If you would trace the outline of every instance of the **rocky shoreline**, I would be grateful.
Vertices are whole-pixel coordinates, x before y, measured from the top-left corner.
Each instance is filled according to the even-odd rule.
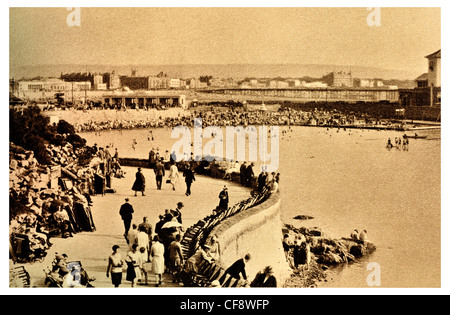
[[[284,243],[288,245],[290,249],[285,248],[286,257],[289,264],[293,271],[291,276],[285,283],[284,287],[297,287],[301,288],[316,287],[318,282],[327,281],[327,275],[326,271],[335,266],[352,263],[363,257],[371,254],[376,251],[376,245],[369,241],[361,241],[348,238],[335,239],[326,236],[320,228],[307,228],[303,227],[299,228],[289,224],[285,224],[283,230],[285,236]],[[304,261],[299,261],[297,255],[302,250],[296,250],[303,245],[306,253],[303,257]]]

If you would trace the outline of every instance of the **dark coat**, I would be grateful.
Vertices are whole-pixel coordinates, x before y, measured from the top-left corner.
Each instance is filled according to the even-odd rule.
[[[162,229],[161,230],[162,226],[167,222],[163,220],[158,221],[155,225],[155,232],[156,234],[160,234]]]
[[[136,174],[136,179],[132,187],[132,190],[135,191],[145,191],[145,178],[143,174],[139,171]]]
[[[185,176],[185,182],[190,183],[191,183],[196,180],[194,174],[192,170],[188,168],[189,169],[186,169],[183,173],[184,178]]]
[[[226,273],[230,274],[233,277],[238,279],[240,278],[240,274],[242,274],[243,279],[247,280],[247,277],[245,269],[245,262],[243,258],[238,260],[226,270]]]
[[[252,179],[254,176],[253,166],[252,165],[248,165],[246,171],[246,175],[247,179]]]
[[[246,164],[243,163],[240,167],[240,174],[241,176],[245,176],[247,167]]]
[[[256,276],[255,278],[250,285],[252,287],[277,287],[277,283],[276,279],[273,275],[269,276],[267,280],[264,283],[264,280],[266,276],[266,274],[262,272],[259,272]]]
[[[228,205],[229,199],[228,192],[224,190],[223,189],[219,195],[219,208],[224,209],[224,210],[228,209]]]
[[[150,163],[155,163],[155,155],[156,155],[154,151],[152,149],[149,153],[149,159]]]
[[[124,221],[128,220],[129,221],[133,220],[132,219],[132,214],[134,213],[134,209],[133,209],[132,205],[127,202],[128,203],[124,203],[121,207],[119,213]]]
[[[258,177],[258,190],[261,191],[262,191],[266,183],[267,177],[268,176],[264,173],[262,171]]]
[[[154,170],[155,174],[155,175],[160,176],[165,176],[165,169],[163,163],[159,162],[157,162]]]
[[[181,211],[177,208],[174,210],[172,210],[173,217],[176,217],[177,221],[181,224],[182,224],[182,215]]]

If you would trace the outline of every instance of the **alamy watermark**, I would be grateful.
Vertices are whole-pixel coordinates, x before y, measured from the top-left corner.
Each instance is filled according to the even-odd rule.
[[[68,7],[67,10],[72,12],[67,15],[66,22],[69,27],[77,26],[81,26],[81,8],[79,7]]]
[[[372,262],[367,265],[367,270],[370,271],[370,272],[366,279],[366,282],[369,287],[376,287],[374,286],[380,287],[381,285],[381,268],[380,264],[375,262]]]
[[[279,163],[279,126],[261,126],[257,127],[253,126],[225,126],[225,140],[224,137],[223,128],[218,126],[210,126],[202,128],[202,118],[194,118],[193,136],[189,127],[183,126],[177,126],[172,129],[171,138],[180,138],[172,145],[172,152],[176,161],[200,161],[204,159],[209,162],[214,161],[245,161],[254,162],[258,161],[258,156],[261,163],[261,168],[269,172],[274,172],[278,169]],[[270,137],[270,152],[268,152],[268,141]],[[246,150],[248,142],[248,158],[246,158]],[[203,139],[209,139],[207,143],[203,144]]]
[[[366,9],[369,11],[371,11],[368,15],[366,21],[368,26],[370,27],[377,26],[381,26],[381,9],[380,7],[376,7],[374,8],[370,7]]]

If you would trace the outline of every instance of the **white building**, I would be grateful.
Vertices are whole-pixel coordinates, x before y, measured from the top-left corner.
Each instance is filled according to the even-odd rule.
[[[170,79],[169,84],[169,88],[177,89],[181,88],[181,84],[180,79]]]
[[[427,87],[441,87],[441,50],[439,50],[434,53],[424,57],[428,59],[428,72],[423,74],[416,79],[416,87],[422,88]]]
[[[374,88],[379,87],[383,87],[384,85],[383,81],[379,79],[361,79],[360,82],[360,87],[370,87]]]

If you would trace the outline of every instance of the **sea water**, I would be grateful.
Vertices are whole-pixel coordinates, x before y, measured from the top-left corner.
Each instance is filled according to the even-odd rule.
[[[281,127],[279,140],[280,150],[279,155],[280,163],[279,170],[281,174],[280,189],[282,197],[282,221],[297,226],[320,227],[326,235],[337,238],[348,237],[354,229],[367,230],[369,240],[375,243],[377,249],[375,253],[356,262],[328,270],[328,281],[319,283],[319,287],[344,288],[361,288],[368,287],[367,279],[371,272],[367,267],[371,262],[380,266],[381,288],[417,288],[440,287],[441,265],[441,151],[440,130],[420,131],[419,135],[426,135],[427,139],[409,139],[408,149],[398,148],[387,149],[386,144],[389,137],[394,144],[396,137],[400,138],[405,132],[358,129],[303,127]],[[111,154],[117,147],[120,157],[148,158],[149,149],[158,149],[162,156],[167,149],[170,153],[172,146],[178,139],[171,139],[171,128],[154,129],[119,130],[81,133],[89,145],[110,146]],[[294,219],[298,215],[312,216],[311,220],[301,221]]]

